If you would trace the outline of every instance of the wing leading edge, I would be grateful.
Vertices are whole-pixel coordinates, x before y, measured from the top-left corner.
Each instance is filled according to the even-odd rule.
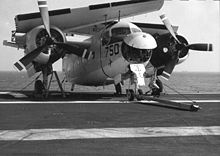
[[[133,23],[142,29],[142,31],[147,32],[145,33],[150,33],[152,35],[158,34],[161,35],[169,33],[169,32],[166,27],[162,24],[157,24],[141,23]],[[175,34],[178,30],[178,26],[172,26],[174,30]]]
[[[57,26],[64,31],[72,31],[93,25],[114,20],[120,17],[121,18],[147,13],[159,10],[163,6],[164,0],[126,0],[128,1],[123,1],[108,3],[93,5],[86,7],[76,8],[72,9],[68,8],[66,9],[54,10],[49,12],[51,25]],[[29,31],[35,27],[43,24],[40,17],[40,13],[30,13],[28,14],[20,14],[15,17],[16,27],[16,32],[25,33]]]

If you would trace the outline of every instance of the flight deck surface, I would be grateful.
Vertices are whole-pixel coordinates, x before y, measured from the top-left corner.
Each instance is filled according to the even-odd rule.
[[[69,93],[65,99],[62,99],[60,94],[54,94],[50,96],[48,100],[35,100],[28,91],[23,94],[2,92],[0,95],[0,151],[1,155],[219,155],[220,151],[220,106],[220,94],[191,94],[185,95],[188,99],[176,94],[162,95],[161,98],[190,103],[189,99],[193,100],[203,108],[196,112],[185,111],[181,110],[155,106],[146,101],[140,102],[128,102],[125,95],[116,97],[111,93]]]

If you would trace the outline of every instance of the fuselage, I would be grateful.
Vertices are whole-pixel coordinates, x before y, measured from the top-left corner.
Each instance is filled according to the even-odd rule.
[[[151,54],[149,54],[145,51],[144,44],[139,50],[133,44],[132,47],[125,47],[128,45],[124,43],[127,36],[127,39],[129,35],[134,35],[137,39],[138,37],[147,33],[143,33],[140,28],[135,25],[131,23],[125,22],[117,22],[119,23],[114,23],[107,26],[102,30],[98,33],[90,38],[91,42],[91,46],[86,50],[91,52],[92,55],[87,59],[82,58],[75,55],[66,55],[63,59],[63,71],[68,81],[74,84],[78,84],[82,85],[91,86],[107,85],[113,83],[115,78],[116,77],[121,74],[128,72],[130,63],[146,63],[150,58]],[[130,48],[130,53],[128,52]],[[138,60],[135,59],[138,58]]]

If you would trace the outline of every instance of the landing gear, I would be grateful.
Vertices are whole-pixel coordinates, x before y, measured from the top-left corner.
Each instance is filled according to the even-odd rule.
[[[128,101],[134,101],[135,95],[135,94],[134,90],[130,89],[127,89],[126,92],[126,96],[127,94]]]
[[[121,95],[122,93],[121,83],[119,83],[115,85],[116,95]]]
[[[143,99],[140,97],[144,96],[147,96],[148,92],[147,92],[144,94],[143,90],[139,88],[139,85],[138,87],[137,82],[134,82],[134,90],[132,89],[127,89],[126,92],[127,97],[129,101],[133,101],[136,97],[138,101]],[[151,95],[154,97],[159,97],[161,93],[163,90],[163,86],[162,81],[161,81],[157,78],[154,83],[156,84],[153,84],[153,83],[148,86],[151,88]]]
[[[60,89],[62,95],[64,99],[65,98],[65,94],[58,76],[56,71],[53,71],[50,78],[49,83],[48,85],[48,74],[46,77],[43,73],[43,82],[40,80],[36,80],[35,82],[34,93],[34,97],[37,98],[48,98],[49,94],[49,91],[53,77],[54,75],[55,77],[57,82]]]
[[[43,96],[45,92],[45,88],[42,81],[41,80],[37,80],[35,81],[34,90],[34,97],[37,98],[43,98]]]
[[[143,95],[144,94],[142,89],[138,89],[138,93],[139,95]]]
[[[152,96],[156,96],[159,97],[161,92],[163,91],[163,85],[161,81],[161,79],[160,81],[157,77],[155,84],[156,82],[157,87],[153,87],[152,90],[151,96],[152,94]],[[159,88],[158,89],[158,87],[159,87]]]

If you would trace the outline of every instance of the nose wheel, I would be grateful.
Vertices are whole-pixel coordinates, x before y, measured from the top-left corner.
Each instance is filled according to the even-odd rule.
[[[126,92],[126,96],[127,94],[128,101],[134,101],[135,95],[135,93],[133,89],[127,89]]]
[[[114,94],[118,95],[121,95],[122,93],[121,83],[119,83],[115,85],[115,89],[116,93]]]
[[[156,79],[155,84],[156,82],[156,85],[160,88],[154,87],[152,89],[152,93],[151,94],[152,96],[156,96],[159,97],[161,92],[163,91],[163,85],[161,81],[162,80]]]

